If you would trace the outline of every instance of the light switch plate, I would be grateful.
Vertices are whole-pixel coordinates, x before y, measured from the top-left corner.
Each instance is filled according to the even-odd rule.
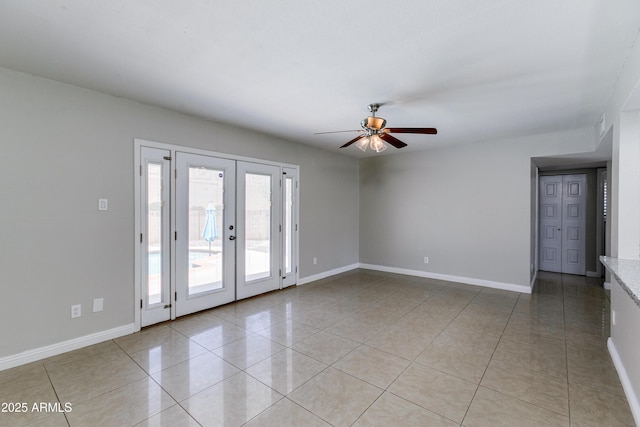
[[[99,199],[98,206],[98,210],[101,211],[107,211],[108,209],[108,199]]]

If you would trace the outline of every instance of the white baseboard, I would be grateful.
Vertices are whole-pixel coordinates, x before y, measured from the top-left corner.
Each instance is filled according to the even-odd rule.
[[[589,277],[597,278],[601,277],[601,274],[597,273],[599,272],[591,271],[586,271],[586,276]]]
[[[0,371],[32,362],[40,360],[84,347],[120,337],[135,332],[135,325],[133,324],[126,325],[80,337],[47,346],[26,351],[13,355],[0,358]]]
[[[486,280],[466,277],[442,274],[392,267],[370,264],[358,263],[323,272],[315,275],[305,277],[298,280],[298,285],[303,285],[318,280],[359,268],[407,275],[467,284],[503,290],[513,291],[527,294],[531,294],[532,290],[532,286],[520,285]]]
[[[605,282],[603,283],[604,289],[609,290],[611,290],[611,283],[609,282]]]
[[[311,276],[307,276],[303,278],[299,278],[297,285],[303,285],[315,281],[319,280],[335,275],[359,268],[359,263],[350,265],[331,270],[316,274]]]
[[[531,294],[532,290],[530,286],[506,283],[466,277],[435,273],[422,271],[368,264],[359,264],[359,268],[395,273],[440,280],[455,282],[491,288],[518,292],[522,293]]]
[[[607,345],[608,349],[622,385],[633,416],[635,421],[636,425],[640,426],[640,402],[633,388],[630,380],[616,348],[611,338],[608,338]]]

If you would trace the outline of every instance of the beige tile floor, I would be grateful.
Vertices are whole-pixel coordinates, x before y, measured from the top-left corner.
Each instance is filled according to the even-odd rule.
[[[456,426],[633,426],[632,416],[605,344],[609,331],[609,299],[599,280],[540,272],[534,293],[530,295],[364,270],[358,270],[313,283],[263,295],[143,330],[138,333],[20,367],[0,372],[0,402],[56,402],[72,404],[71,413],[29,412],[18,414],[0,413],[0,426],[115,426],[138,425],[163,426]]]

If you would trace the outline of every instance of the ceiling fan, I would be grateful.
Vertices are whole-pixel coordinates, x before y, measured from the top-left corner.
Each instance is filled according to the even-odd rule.
[[[399,149],[408,145],[390,134],[395,133],[422,134],[437,134],[437,129],[433,128],[387,128],[385,119],[380,117],[376,117],[376,113],[381,105],[379,104],[371,104],[367,107],[372,114],[361,121],[362,130],[337,131],[333,132],[322,132],[316,134],[324,134],[346,132],[359,132],[360,134],[340,147],[344,148],[356,143],[356,147],[365,152],[368,146],[373,150],[379,153],[387,149],[385,142]]]

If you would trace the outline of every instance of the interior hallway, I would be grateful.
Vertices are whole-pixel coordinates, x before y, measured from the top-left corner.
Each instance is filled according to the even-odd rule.
[[[0,426],[34,425],[45,426],[161,425],[172,426],[224,425],[273,426],[459,426],[602,426],[635,425],[606,347],[610,321],[609,298],[598,279],[540,272],[532,295],[364,270],[357,270],[306,285],[273,292],[146,329],[136,334],[0,372],[0,402],[50,402],[71,403],[70,413],[32,412],[17,414],[0,413]]]

